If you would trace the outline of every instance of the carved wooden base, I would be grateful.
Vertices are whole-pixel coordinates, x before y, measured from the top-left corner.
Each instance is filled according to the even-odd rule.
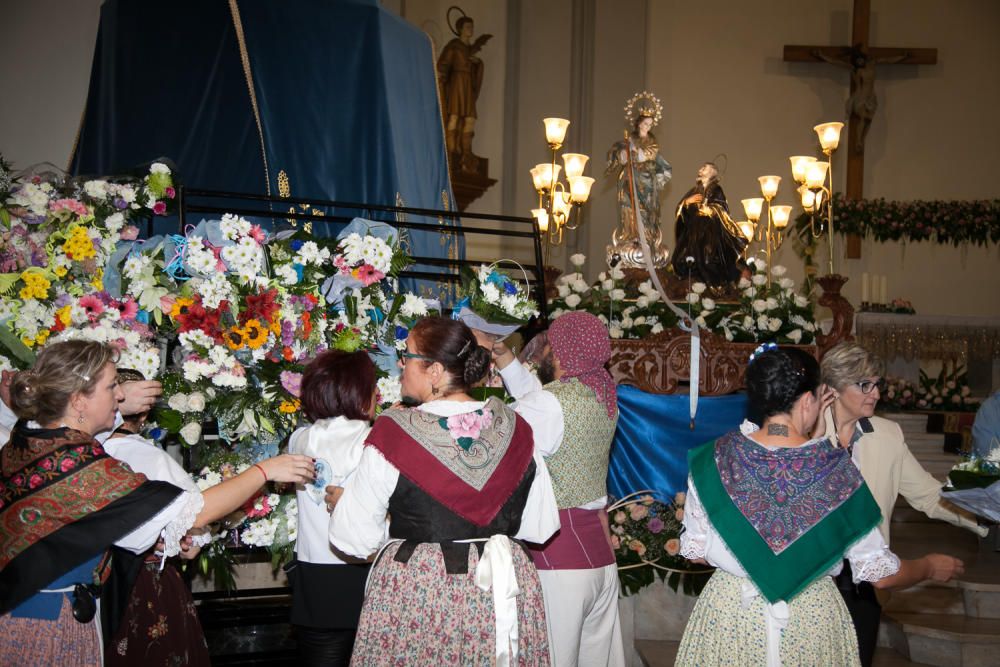
[[[841,287],[850,279],[838,274],[828,274],[818,278],[817,282],[822,286],[823,292],[818,300],[818,304],[830,308],[833,314],[833,323],[830,334],[817,334],[817,344],[822,354],[839,342],[855,340],[851,333],[853,327],[854,311],[853,305],[840,294]]]

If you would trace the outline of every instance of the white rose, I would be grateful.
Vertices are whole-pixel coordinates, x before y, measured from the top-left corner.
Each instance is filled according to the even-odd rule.
[[[194,412],[199,412],[205,409],[206,405],[206,401],[204,395],[200,392],[194,392],[188,396],[188,410]]]
[[[616,300],[623,300],[625,297],[625,290],[618,288],[620,289],[615,289],[611,291],[611,299]]]
[[[623,330],[618,326],[611,326],[609,329],[609,333],[610,337],[614,339],[618,339],[622,338],[623,334]]]
[[[183,393],[177,393],[172,395],[168,399],[168,406],[169,408],[179,412],[186,412],[188,409],[188,396]]]
[[[688,303],[693,304],[697,304],[700,300],[700,296],[696,293],[692,292],[687,295],[686,299]]]
[[[809,301],[805,296],[799,295],[795,295],[794,300],[796,307],[803,308],[808,307]]]
[[[765,275],[761,274],[757,274],[752,277],[751,281],[753,285],[760,286],[767,284],[767,279]]]
[[[694,282],[691,288],[693,292],[700,295],[704,292],[707,288],[706,284],[702,282]]]
[[[657,334],[663,331],[664,328],[662,324],[658,323],[651,328],[651,333],[653,334]]]
[[[782,278],[779,282],[779,286],[783,289],[791,289],[794,285],[794,281],[789,278]]]
[[[581,293],[586,292],[589,288],[587,282],[581,279],[575,280],[572,285],[572,289],[577,292]]]
[[[699,326],[704,328],[707,327],[707,323],[703,316],[704,315],[699,315],[699,316],[695,318],[695,321],[698,325]]]
[[[768,330],[768,324],[769,318],[765,315],[760,315],[756,321],[756,325],[757,329],[764,331]]]
[[[779,265],[775,265],[772,269],[772,275],[776,277],[780,277],[784,275],[787,271],[786,267]]]
[[[571,294],[565,297],[565,301],[566,305],[570,308],[575,308],[579,305],[581,301],[581,297],[577,294]]]
[[[564,285],[559,285],[557,289],[558,296],[561,298],[565,298],[569,295],[570,291],[568,287]]]
[[[603,282],[604,281],[608,279],[608,276],[606,272],[602,272],[598,274],[598,280]]]
[[[701,300],[703,309],[709,311],[715,308],[716,304],[714,300],[706,297]]]
[[[181,438],[189,445],[194,445],[199,442],[201,435],[201,424],[198,422],[188,422],[180,431]]]
[[[570,256],[570,263],[577,267],[582,267],[586,260],[586,256],[581,253],[577,253]]]
[[[782,321],[777,318],[768,318],[768,329],[772,332],[776,332],[780,329],[782,325]]]
[[[752,302],[752,307],[755,312],[761,313],[767,310],[767,302],[763,300],[759,299]]]
[[[960,396],[956,394],[951,397],[951,402],[956,404],[961,402],[961,396]]]
[[[630,317],[625,317],[621,323],[621,327],[624,331],[624,329],[630,329],[634,327],[634,322]]]
[[[744,277],[740,277],[737,287],[742,290],[747,288],[751,286],[751,281]]]
[[[778,308],[778,303],[776,299],[772,297],[766,298],[766,305],[768,310],[772,310]]]
[[[603,290],[608,291],[612,290],[614,286],[614,282],[611,279],[607,279],[602,281],[601,285]]]
[[[622,269],[615,267],[610,271],[610,277],[615,280],[620,280],[624,279],[625,275]]]
[[[633,319],[635,326],[640,326],[646,324],[646,318],[643,316],[639,316]]]
[[[649,298],[646,296],[639,296],[636,301],[636,306],[639,308],[644,308],[648,307],[649,303]]]
[[[787,336],[794,344],[798,344],[801,340],[802,336],[802,331],[799,329],[794,329],[787,334]]]

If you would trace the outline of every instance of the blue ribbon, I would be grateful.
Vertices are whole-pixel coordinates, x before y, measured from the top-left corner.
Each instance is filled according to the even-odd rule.
[[[459,314],[463,307],[472,310],[471,305],[471,299],[467,296],[464,297],[453,306],[452,312],[451,319],[455,320],[459,320],[460,318]]]

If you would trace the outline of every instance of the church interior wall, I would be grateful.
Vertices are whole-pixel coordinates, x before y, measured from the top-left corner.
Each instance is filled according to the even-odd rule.
[[[483,50],[486,70],[475,143],[477,153],[490,159],[491,176],[502,179],[470,209],[526,215],[537,201],[526,170],[548,157],[540,119],[550,114],[573,118],[573,77],[590,86],[589,137],[575,137],[572,124],[565,151],[589,143],[592,160],[586,172],[597,178],[583,231],[569,234],[565,250],[553,254],[552,263],[566,267],[570,252],[586,252],[592,277],[596,274],[616,218],[614,184],[603,178],[604,152],[621,134],[623,102],[633,93],[647,88],[661,97],[665,116],[655,133],[675,175],[662,198],[665,238],[673,240],[673,210],[700,162],[725,153],[723,184],[733,210],[740,212],[739,199],[757,194],[756,176],[775,172],[785,179],[778,201],[792,203],[787,156],[814,149],[814,123],[843,117],[849,70],[824,64],[783,63],[781,57],[783,44],[844,44],[849,41],[851,0],[689,3],[678,0],[556,0],[544,2],[474,0],[462,6],[476,21],[476,32],[495,35]],[[879,66],[875,90],[880,104],[867,140],[865,196],[898,199],[1000,198],[993,162],[1000,153],[1000,126],[994,119],[1000,104],[1000,79],[993,70],[1000,61],[1000,45],[993,36],[1000,24],[1000,4],[990,0],[877,0],[872,7],[871,42],[875,45],[937,47],[937,66]],[[64,167],[71,150],[86,96],[101,0],[36,0],[8,13],[0,34],[0,85],[14,102],[0,106],[0,147],[19,167],[47,160]],[[1000,249],[996,246],[956,248],[934,244],[880,244],[864,241],[860,260],[837,259],[837,269],[851,279],[844,291],[853,302],[859,301],[861,272],[888,275],[890,297],[907,297],[922,314],[1000,315]],[[427,30],[451,38],[443,17],[450,3],[433,0],[386,0],[385,6]],[[498,257],[521,252],[518,248],[494,242],[470,251],[470,256]],[[591,43],[594,52],[588,67],[574,69],[574,48]],[[787,243],[776,257],[801,278],[800,261]],[[846,149],[835,154],[835,180],[843,185]],[[582,8],[592,13],[589,27],[573,19]],[[593,30],[589,40],[581,38],[581,30]]]

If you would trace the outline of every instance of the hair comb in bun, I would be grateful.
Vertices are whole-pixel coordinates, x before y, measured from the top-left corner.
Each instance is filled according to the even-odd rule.
[[[777,349],[777,344],[773,342],[766,342],[758,346],[750,356],[748,362],[748,366],[752,364],[759,356],[768,351]]]

